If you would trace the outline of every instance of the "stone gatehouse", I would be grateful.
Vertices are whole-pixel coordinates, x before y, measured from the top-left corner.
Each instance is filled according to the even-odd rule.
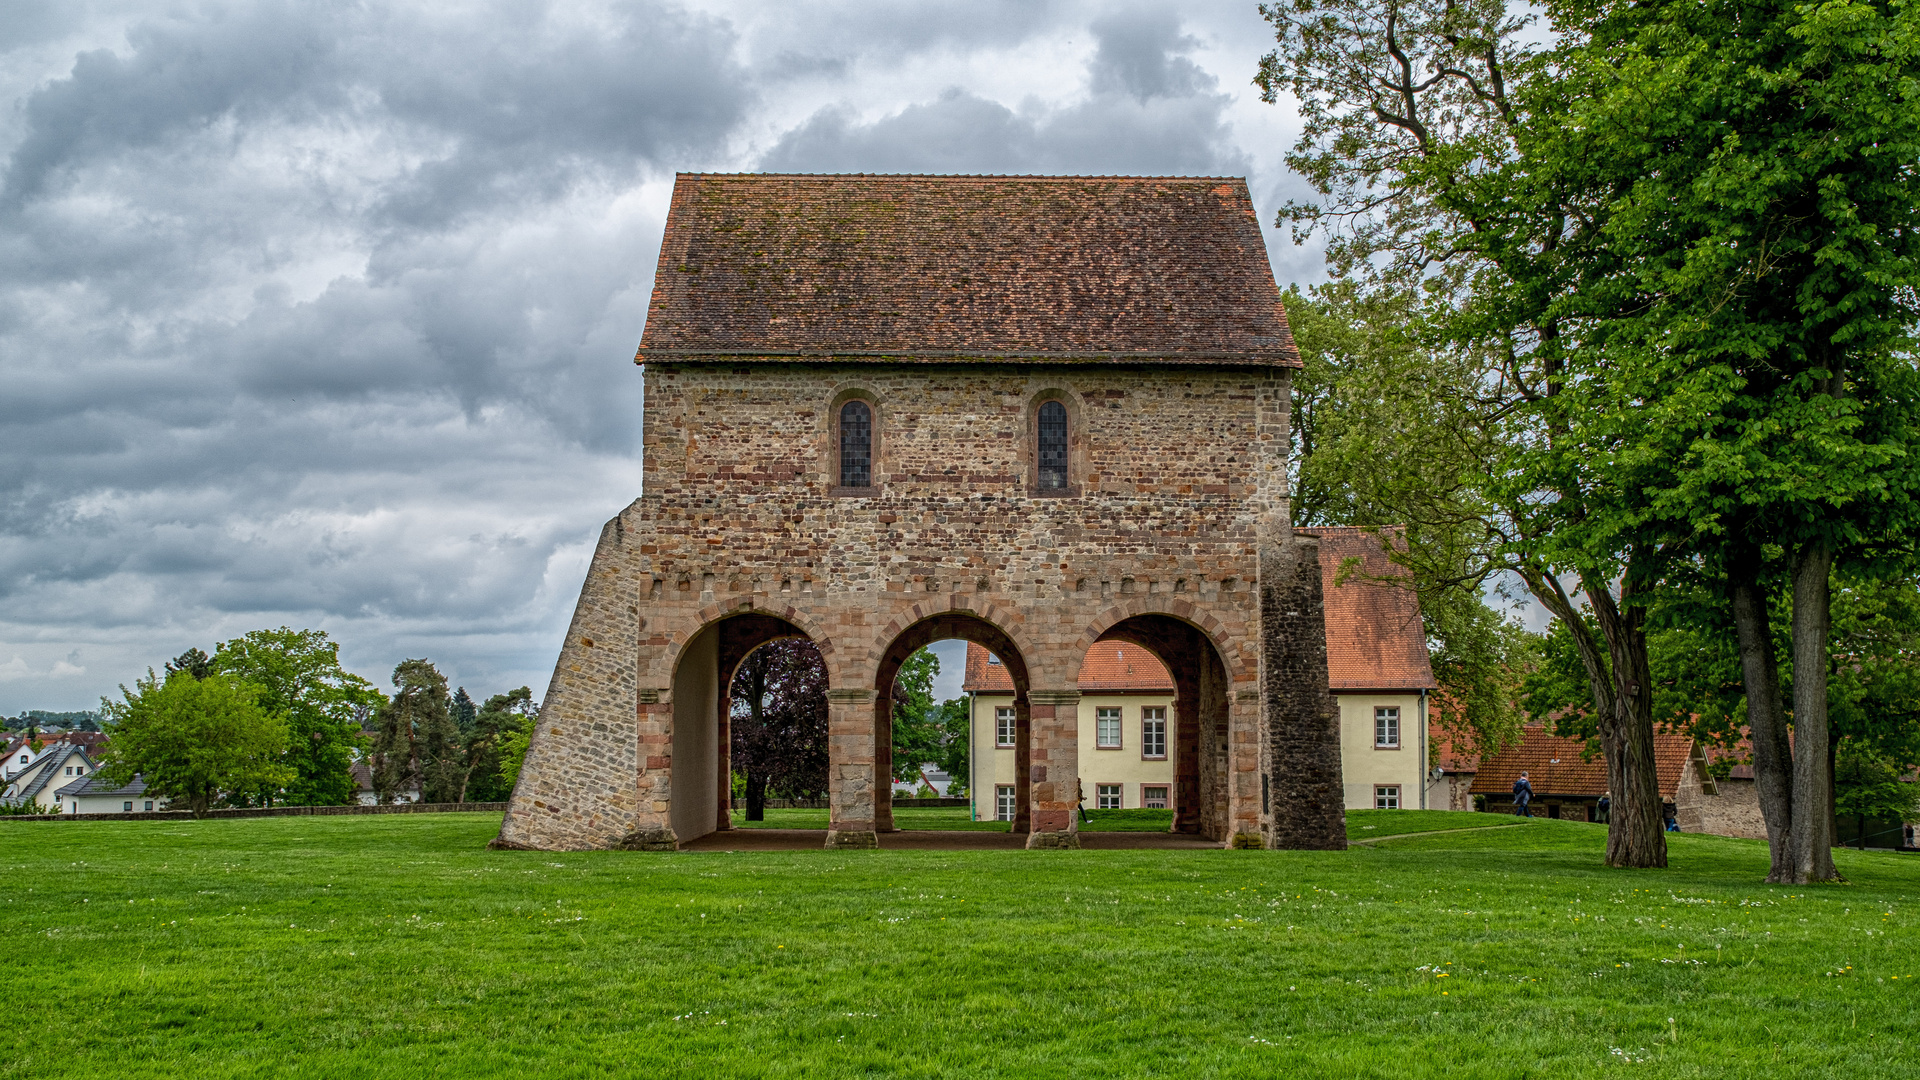
[[[639,356],[645,379],[643,493],[604,527],[498,842],[502,847],[664,849],[728,826],[728,686],[736,664],[764,641],[801,635],[816,644],[829,670],[830,846],[872,846],[892,825],[888,788],[891,680],[908,655],[937,639],[964,638],[1000,657],[1016,689],[1017,830],[1035,847],[1077,846],[1079,668],[1094,642],[1130,642],[1154,652],[1172,673],[1173,827],[1237,846],[1344,847],[1338,718],[1328,679],[1317,539],[1290,531],[1286,488],[1290,373],[1299,364],[1244,180],[1224,178],[681,175],[676,183]]]

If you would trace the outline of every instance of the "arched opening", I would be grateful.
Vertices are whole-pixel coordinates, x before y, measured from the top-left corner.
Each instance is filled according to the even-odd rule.
[[[736,669],[749,654],[767,642],[789,638],[808,639],[804,631],[786,620],[760,613],[748,612],[722,618],[704,627],[686,642],[676,663],[672,690],[671,783],[668,794],[670,826],[681,843],[731,827],[732,779],[729,720],[731,709],[728,692]]]
[[[894,765],[896,682],[905,663],[920,650],[938,641],[961,640],[980,647],[997,660],[1010,686],[1006,706],[1012,713],[1011,777],[1002,780],[989,771],[993,763],[980,761],[978,727],[969,743],[969,775],[966,779],[970,791],[1012,787],[1009,822],[1013,833],[1030,832],[1031,714],[1028,699],[1029,680],[1025,662],[1010,636],[993,624],[971,613],[955,611],[932,616],[906,628],[890,643],[876,671],[874,713],[876,755],[875,772],[877,786],[891,787]],[[891,798],[881,797],[875,803],[875,829],[880,832],[896,831]]]
[[[1099,807],[1100,786],[1133,783],[1136,788],[1119,792],[1122,809],[1130,796],[1144,804],[1148,789],[1168,785],[1169,830],[1224,841],[1228,836],[1229,685],[1226,665],[1204,631],[1171,615],[1145,614],[1124,619],[1106,630],[1090,648],[1082,667],[1082,747],[1094,746],[1080,758],[1088,806]],[[1131,645],[1152,655],[1171,678],[1171,702],[1124,668],[1144,666],[1115,644]],[[1134,739],[1136,760],[1152,746],[1151,708],[1159,708],[1164,758],[1139,760],[1123,770],[1118,763],[1129,755],[1126,739]],[[1120,745],[1101,749],[1101,720],[1106,719]],[[1110,767],[1115,779],[1102,779],[1100,770]],[[1118,710],[1103,719],[1099,709]],[[1128,693],[1107,693],[1124,687]]]

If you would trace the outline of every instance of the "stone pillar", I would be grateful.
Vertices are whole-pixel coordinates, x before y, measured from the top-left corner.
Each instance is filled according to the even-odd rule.
[[[731,746],[730,733],[731,701],[730,691],[731,673],[723,670],[723,682],[720,688],[717,747],[716,752],[718,763],[718,800],[716,822],[716,831],[731,831],[732,780],[730,750]]]
[[[1287,849],[1342,850],[1346,848],[1338,708],[1329,688],[1322,585],[1317,538],[1296,533],[1284,542],[1262,545],[1260,555],[1262,746],[1262,830],[1265,847]],[[1252,846],[1252,840],[1235,836],[1234,846]]]
[[[1017,835],[1031,834],[1031,819],[1032,800],[1031,779],[1033,715],[1031,701],[1026,693],[1016,690],[1014,705],[1016,713],[1016,734],[1014,750],[1015,766],[1014,772],[1015,814],[1010,831]]]
[[[1032,748],[1029,775],[1032,792],[1031,827],[1027,848],[1079,848],[1077,809],[1078,785],[1078,704],[1081,696],[1078,690],[1030,690],[1028,695],[1032,717]]]
[[[825,845],[830,848],[877,848],[875,799],[876,795],[874,706],[877,694],[872,688],[829,689],[829,717],[828,721],[830,822]]]
[[[874,827],[877,832],[898,832],[892,817],[892,713],[893,703],[891,695],[880,695],[876,694],[874,705]]]
[[[1202,811],[1201,758],[1207,739],[1203,736],[1196,674],[1187,671],[1183,676],[1176,676],[1176,696],[1173,703],[1173,763],[1174,781],[1173,802],[1174,815],[1169,832],[1197,834],[1202,831]]]

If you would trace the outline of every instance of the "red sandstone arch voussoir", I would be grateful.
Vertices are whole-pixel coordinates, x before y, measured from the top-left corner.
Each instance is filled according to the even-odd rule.
[[[1143,599],[1114,605],[1099,613],[1081,634],[1080,649],[1082,655],[1114,627],[1130,618],[1157,615],[1175,619],[1195,627],[1209,640],[1226,669],[1229,683],[1240,682],[1244,663],[1239,649],[1231,648],[1229,639],[1219,618],[1213,614],[1196,608],[1189,601]]]
[[[802,631],[825,659],[833,655],[835,645],[816,622],[790,605],[774,603],[766,596],[742,596],[726,602],[707,605],[697,610],[688,629],[683,626],[669,633],[670,641],[660,655],[659,662],[669,674],[677,669],[681,653],[687,644],[702,631],[725,618],[745,614],[760,614],[784,620]]]

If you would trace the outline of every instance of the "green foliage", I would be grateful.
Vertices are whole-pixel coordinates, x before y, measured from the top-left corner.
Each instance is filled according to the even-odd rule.
[[[893,693],[893,748],[892,779],[896,782],[922,782],[925,766],[932,765],[951,776],[959,794],[964,792],[969,760],[968,733],[968,699],[958,698],[936,703],[933,696],[933,682],[941,667],[938,658],[930,648],[922,648],[907,658],[895,678]]]
[[[5,723],[8,728],[16,731],[57,729],[95,732],[99,731],[100,714],[92,710],[53,712],[42,710],[25,710],[16,718]]]
[[[773,640],[752,651],[736,668],[730,685],[731,719],[730,738],[732,766],[745,775],[749,816],[762,813],[767,795],[798,799],[820,798],[827,790],[829,762],[827,738],[827,672],[816,646],[803,638]]]
[[[450,701],[446,680],[430,662],[424,659],[406,659],[396,666],[392,680],[397,692],[380,705],[373,715],[373,734],[367,759],[377,802],[391,803],[420,783],[425,801],[435,801],[426,793],[442,794],[457,783],[458,737],[449,711]]]
[[[1903,781],[1903,768],[1864,743],[1848,740],[1839,745],[1835,769],[1835,811],[1837,815],[1868,821],[1905,821],[1920,818],[1920,784]]]
[[[1490,602],[1489,591],[1498,568],[1487,520],[1495,513],[1483,492],[1492,449],[1483,441],[1474,365],[1466,354],[1433,348],[1421,339],[1421,316],[1408,293],[1364,294],[1350,282],[1339,282],[1306,295],[1290,290],[1285,299],[1304,367],[1293,382],[1292,516],[1294,526],[1337,525],[1389,530],[1382,539],[1420,598],[1424,629],[1442,699],[1436,718],[1490,751],[1513,738],[1523,717],[1516,705],[1519,681],[1535,662],[1536,638]]]
[[[206,666],[209,671],[233,676],[259,688],[258,704],[266,712],[286,718],[291,739],[283,760],[295,774],[283,791],[253,792],[253,799],[264,806],[276,802],[294,805],[343,805],[353,802],[358,790],[350,768],[363,743],[362,726],[385,697],[370,682],[345,670],[338,659],[338,646],[324,631],[283,628],[258,630],[220,644]]]
[[[122,700],[103,699],[101,711],[109,739],[99,774],[111,783],[126,784],[137,774],[143,778],[149,793],[200,815],[226,794],[271,791],[294,781],[295,771],[282,763],[290,735],[284,716],[267,712],[259,704],[262,687],[219,672],[196,678],[189,669],[176,671],[160,681],[151,671],[130,691],[121,686]]]
[[[470,769],[470,785],[462,801],[485,802],[503,801],[510,797],[525,758],[527,747],[539,715],[539,704],[533,701],[530,688],[525,686],[509,692],[491,696],[476,712],[467,752]]]

